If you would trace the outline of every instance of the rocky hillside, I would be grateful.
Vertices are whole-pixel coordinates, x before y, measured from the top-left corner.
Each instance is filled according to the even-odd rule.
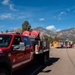
[[[57,32],[56,31],[57,37],[68,39],[74,40],[75,38],[75,28],[72,28],[64,30]]]
[[[53,32],[49,30],[47,30],[41,27],[39,27],[35,28],[35,29],[41,32],[46,35],[51,36],[55,36],[61,38],[68,39],[75,40],[75,28],[66,29],[58,32]],[[11,30],[14,32],[20,32],[21,34],[22,30],[20,27],[19,29]]]
[[[20,28],[16,29],[15,29],[10,32],[17,32],[22,33],[22,29]]]
[[[45,29],[41,27],[37,27],[37,28],[34,29],[37,30],[40,32],[41,32],[46,35],[51,36],[55,36],[57,34],[49,30]]]
[[[49,36],[55,36],[55,33],[49,30],[47,30],[41,27],[38,27],[33,29],[37,30],[42,33]],[[22,30],[21,28],[13,30],[10,32],[20,32],[21,34]]]

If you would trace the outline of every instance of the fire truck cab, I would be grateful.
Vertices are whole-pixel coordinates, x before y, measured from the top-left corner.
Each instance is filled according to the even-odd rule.
[[[11,75],[11,71],[13,70],[13,71],[21,67],[27,63],[33,60],[33,49],[30,39],[26,36],[24,36],[20,34],[0,34],[0,75],[2,74],[5,75]]]
[[[24,66],[25,65],[29,64],[32,60],[33,62],[33,60],[36,56],[36,59],[41,63],[43,63],[47,61],[48,59],[49,61],[49,49],[40,48],[39,50],[36,44],[34,45],[30,39],[29,36],[21,35],[23,34],[9,33],[2,33],[4,34],[0,34],[0,75],[12,75],[12,72]],[[34,42],[35,44],[35,39]]]

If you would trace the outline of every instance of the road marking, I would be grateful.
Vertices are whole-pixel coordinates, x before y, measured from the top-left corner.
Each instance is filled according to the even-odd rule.
[[[33,73],[30,74],[33,75],[37,72],[37,71],[43,67],[43,65],[42,65],[36,69]]]

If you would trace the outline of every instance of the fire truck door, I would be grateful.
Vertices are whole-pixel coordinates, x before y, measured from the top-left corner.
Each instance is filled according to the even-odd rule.
[[[20,66],[26,63],[26,62],[28,58],[27,56],[29,55],[25,52],[25,49],[23,50],[20,49],[20,42],[22,42],[21,37],[19,36],[15,36],[14,39],[12,46],[13,46],[13,51],[11,52],[11,56],[10,56],[13,66],[11,67],[15,68]]]
[[[30,50],[31,46],[30,48],[30,42],[28,38],[24,36],[23,39],[24,37],[25,48],[26,58],[27,60],[31,60],[32,55],[31,52],[31,48]],[[24,56],[25,58],[25,55]]]

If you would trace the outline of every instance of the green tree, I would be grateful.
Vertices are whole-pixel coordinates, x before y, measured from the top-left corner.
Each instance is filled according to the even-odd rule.
[[[28,21],[24,21],[24,23],[22,25],[22,32],[26,30],[30,31],[31,30],[31,26]]]

